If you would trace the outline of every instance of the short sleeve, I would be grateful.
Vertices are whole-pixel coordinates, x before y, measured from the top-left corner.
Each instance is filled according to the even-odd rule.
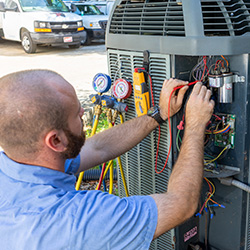
[[[65,169],[65,173],[72,174],[78,173],[76,172],[78,171],[80,164],[80,154],[75,158],[71,159],[67,159],[65,162],[64,169]]]
[[[157,223],[157,207],[153,198],[149,196],[134,196],[123,198],[97,191],[89,191],[84,193],[84,197],[79,205],[72,231],[72,241],[76,249],[85,249],[98,250],[103,249],[122,250],[145,250],[149,248],[154,235]]]

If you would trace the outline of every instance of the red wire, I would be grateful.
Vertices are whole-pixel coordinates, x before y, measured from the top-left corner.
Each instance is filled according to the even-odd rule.
[[[206,180],[208,179],[204,178],[206,181],[209,187],[209,192],[212,193],[212,189],[211,184]]]
[[[206,63],[206,57],[203,57],[204,66],[203,73],[201,79],[203,79],[205,73],[206,67],[207,66]]]
[[[160,124],[158,127],[158,135],[157,150],[155,164],[157,167],[158,155],[159,149],[160,137],[161,133]],[[153,107],[154,105],[154,99],[153,92],[152,83],[152,79],[150,75],[149,76],[149,72],[148,74],[150,81],[151,97]]]
[[[218,119],[218,120],[222,120],[223,119],[218,116],[214,114],[212,115]]]
[[[158,174],[162,173],[166,167],[170,155],[172,144],[172,134],[171,130],[170,113],[170,106],[172,94],[177,90],[182,88],[183,87],[187,85],[180,85],[182,86],[175,87],[171,93],[169,98],[168,109],[168,121],[170,137],[170,142],[168,154],[165,162],[164,166],[161,171],[158,172],[157,169],[157,164],[159,152],[159,148],[160,138],[161,133],[160,124],[158,127],[159,130],[158,135],[157,149],[156,153],[155,168],[155,172]],[[154,99],[152,85],[152,79],[150,75],[149,76],[149,72],[148,75],[150,80],[151,98],[153,107],[154,105]],[[206,58],[204,58],[204,64],[205,64],[202,77],[203,79],[205,71],[206,67]],[[192,85],[198,82],[199,81],[196,81],[189,83],[188,86]]]
[[[169,98],[168,109],[168,121],[170,137],[170,142],[169,149],[166,161],[165,162],[164,166],[161,171],[158,172],[157,169],[157,159],[156,161],[155,168],[155,172],[158,174],[162,173],[164,170],[166,166],[170,155],[172,144],[172,134],[171,130],[170,113],[170,106],[172,94],[177,90],[180,89],[186,85],[180,85],[182,86],[175,87],[172,91]],[[196,81],[189,83],[188,86],[192,85],[198,82],[199,81]],[[156,160],[158,156],[158,151],[159,147],[157,149],[156,156]],[[159,141],[159,135],[158,137],[158,143]]]
[[[100,176],[99,181],[97,188],[97,190],[100,190],[100,187],[103,180],[103,177],[106,166],[106,163],[104,163],[102,167],[102,171]]]

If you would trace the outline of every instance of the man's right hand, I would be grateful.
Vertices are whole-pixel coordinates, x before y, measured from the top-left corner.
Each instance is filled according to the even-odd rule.
[[[214,101],[210,100],[211,96],[211,91],[204,86],[203,87],[200,82],[195,85],[187,103],[186,112],[186,124],[189,128],[196,129],[200,127],[203,129],[205,129],[207,123],[210,119],[213,112],[214,106]]]

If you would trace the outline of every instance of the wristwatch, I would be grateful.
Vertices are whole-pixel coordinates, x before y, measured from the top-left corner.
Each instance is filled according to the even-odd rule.
[[[161,117],[160,115],[160,111],[158,106],[157,105],[152,107],[148,110],[147,115],[155,119],[158,123],[159,124],[161,124],[165,122]]]

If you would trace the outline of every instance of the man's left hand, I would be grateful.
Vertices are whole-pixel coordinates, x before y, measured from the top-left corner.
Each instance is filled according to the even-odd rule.
[[[168,109],[170,94],[172,93],[171,99],[170,102],[170,117],[171,117],[179,111],[181,107],[183,100],[183,98],[188,88],[187,84],[189,82],[171,78],[169,79],[164,81],[160,96],[159,106],[160,108],[160,114],[162,118],[162,119],[166,120],[168,117]],[[178,94],[176,96],[176,92],[175,90],[172,94],[173,89],[182,85],[186,85],[180,89],[179,90]]]

